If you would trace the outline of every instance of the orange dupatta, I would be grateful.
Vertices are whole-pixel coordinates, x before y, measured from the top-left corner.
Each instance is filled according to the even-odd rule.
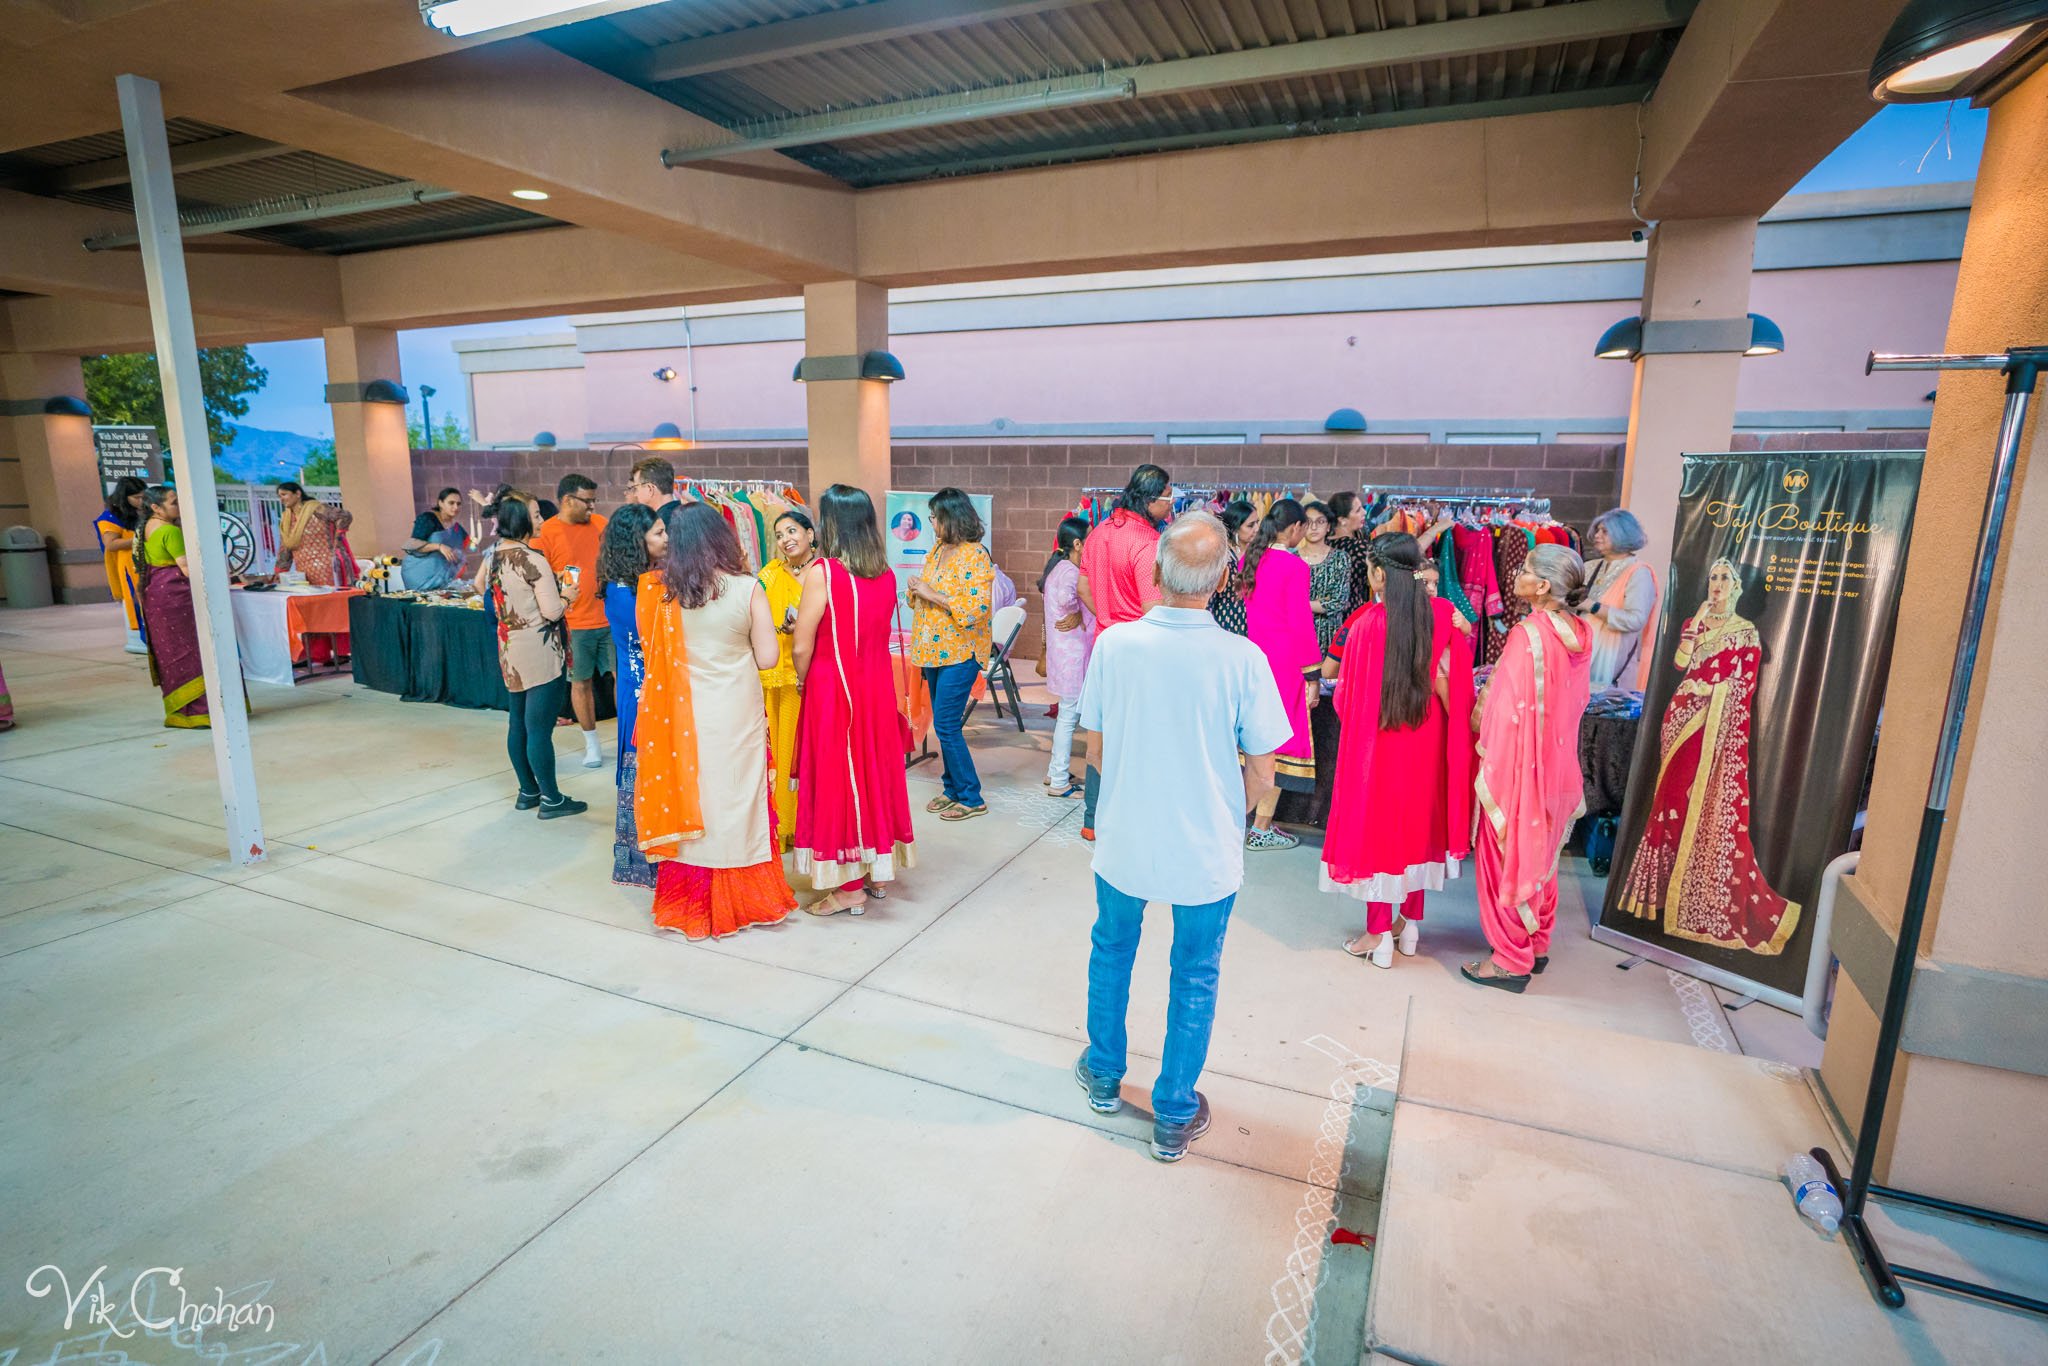
[[[667,599],[666,581],[659,570],[644,572],[637,584],[636,615],[646,668],[635,730],[638,772],[633,800],[639,850],[651,863],[675,858],[680,845],[703,837],[694,713],[680,607]]]

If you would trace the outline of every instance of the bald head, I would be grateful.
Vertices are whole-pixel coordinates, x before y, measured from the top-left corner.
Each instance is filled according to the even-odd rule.
[[[1167,606],[1204,609],[1232,566],[1229,537],[1222,523],[1207,511],[1196,511],[1178,517],[1161,536],[1157,550],[1155,574]]]

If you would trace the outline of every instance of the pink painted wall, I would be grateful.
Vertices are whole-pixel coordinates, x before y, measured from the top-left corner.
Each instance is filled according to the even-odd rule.
[[[1923,396],[1934,387],[1930,375],[1907,373],[1864,374],[1868,352],[1933,353],[1943,350],[1959,263],[1939,262],[1849,269],[1762,272],[1752,279],[1751,310],[1777,320],[1787,335],[1787,352],[1777,358],[1757,358],[1743,365],[1737,391],[1740,410],[1887,409],[1929,410]]]
[[[976,427],[998,418],[1033,424],[1316,421],[1338,406],[1358,407],[1373,419],[1510,420],[1623,419],[1629,407],[1631,367],[1591,356],[1598,334],[1634,306],[1626,301],[1114,324],[904,335],[891,343],[911,378],[891,393],[896,427]],[[1788,337],[1787,353],[1743,365],[1738,402],[1745,411],[1922,410],[1927,383],[1910,375],[1864,376],[1862,359],[1869,349],[1939,350],[1957,271],[1953,262],[1758,273],[1751,308],[1778,321]],[[547,427],[568,444],[588,433],[646,432],[665,420],[689,430],[688,358],[681,348],[588,353],[584,369],[474,376],[480,441],[518,442]],[[805,420],[803,389],[789,378],[802,346],[795,341],[695,348],[699,428],[705,431],[802,428]],[[663,365],[680,376],[668,384],[651,377]]]
[[[572,369],[472,374],[470,378],[476,442],[486,445],[525,443],[541,430],[554,431],[561,445],[572,446],[583,441],[586,386],[585,371]]]

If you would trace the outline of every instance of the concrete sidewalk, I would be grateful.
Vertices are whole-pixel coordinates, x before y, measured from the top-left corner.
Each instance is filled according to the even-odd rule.
[[[20,723],[0,743],[0,1083],[11,1102],[0,1115],[0,1359],[24,1366],[100,1344],[146,1362],[190,1360],[201,1347],[293,1344],[274,1361],[1358,1361],[1373,1252],[1327,1246],[1330,1226],[1375,1229],[1411,1001],[1433,1013],[1736,1051],[1716,997],[1583,938],[1585,888],[1568,882],[1551,970],[1525,998],[1469,988],[1456,965],[1484,950],[1468,883],[1432,899],[1420,954],[1385,973],[1340,952],[1357,908],[1315,891],[1315,849],[1255,855],[1229,938],[1207,1090],[1217,1124],[1178,1167],[1149,1159],[1147,1099],[1164,1021],[1167,936],[1155,925],[1139,956],[1123,1114],[1093,1115],[1067,1073],[1081,1042],[1092,898],[1077,805],[1042,795],[1048,727],[1027,693],[1028,733],[982,708],[971,731],[993,810],[961,825],[920,817],[917,867],[863,918],[807,919],[701,946],[652,928],[648,894],[610,884],[612,769],[582,770],[563,736],[563,785],[591,814],[545,825],[512,810],[502,715],[406,704],[335,677],[250,693],[270,859],[250,869],[226,864],[210,737],[161,729],[159,700],[108,607],[0,613],[0,653]],[[136,1327],[127,1302],[137,1274],[181,1266],[182,1288],[154,1279],[153,1323],[177,1312],[178,1296],[268,1306],[271,1326],[192,1337]],[[26,1287],[42,1266],[61,1269],[73,1295],[97,1267],[126,1339]],[[911,770],[917,807],[938,782],[928,763]],[[1592,1324],[1571,1355],[1606,1360]]]

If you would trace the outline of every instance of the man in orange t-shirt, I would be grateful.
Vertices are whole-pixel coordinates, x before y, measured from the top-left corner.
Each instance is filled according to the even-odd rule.
[[[597,485],[587,475],[573,473],[563,476],[556,489],[561,515],[549,519],[531,541],[544,555],[559,578],[574,579],[574,586],[563,593],[569,604],[565,615],[569,633],[568,674],[572,707],[584,741],[583,767],[598,768],[604,763],[596,731],[595,675],[613,672],[613,646],[596,569],[607,519],[595,513]]]

